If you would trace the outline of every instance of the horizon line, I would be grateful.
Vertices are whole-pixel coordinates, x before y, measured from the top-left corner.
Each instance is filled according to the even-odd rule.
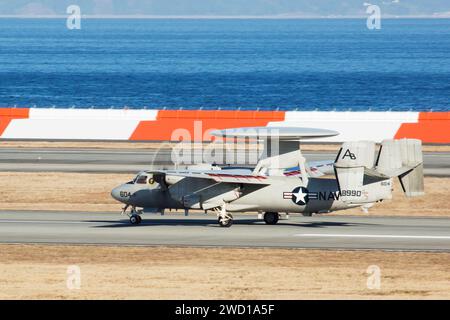
[[[300,19],[367,19],[367,15],[289,15],[285,14],[275,15],[106,15],[82,14],[80,18],[87,19],[168,19],[206,19],[204,20],[224,19]],[[382,15],[382,18],[387,19],[450,19],[450,12],[428,15]],[[70,16],[69,14],[51,15],[16,15],[0,14],[0,19],[10,18],[25,19],[66,19]]]

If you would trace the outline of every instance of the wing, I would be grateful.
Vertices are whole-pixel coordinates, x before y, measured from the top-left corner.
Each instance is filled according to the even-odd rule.
[[[237,174],[230,172],[225,173],[221,172],[219,173],[216,171],[223,171],[221,170],[215,170],[215,172],[202,172],[204,173],[197,172],[175,171],[166,171],[165,174],[167,175],[194,178],[205,179],[209,179],[218,182],[228,183],[249,184],[261,184],[266,185],[270,184],[268,177],[264,176],[257,176],[249,174]]]

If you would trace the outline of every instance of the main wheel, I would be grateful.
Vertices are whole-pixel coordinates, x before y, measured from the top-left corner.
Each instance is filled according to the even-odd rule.
[[[266,224],[271,225],[276,225],[279,220],[279,216],[278,212],[266,212],[264,215],[264,220]]]
[[[130,223],[136,225],[141,223],[142,219],[139,215],[138,215],[135,214],[130,216]]]
[[[231,227],[231,226],[233,223],[233,219],[231,218],[225,219],[221,217],[219,217],[218,220],[219,225],[222,227]]]

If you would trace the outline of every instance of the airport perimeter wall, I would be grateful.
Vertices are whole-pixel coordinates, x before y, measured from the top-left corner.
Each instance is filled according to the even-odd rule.
[[[132,141],[143,140],[162,141],[177,140],[181,135],[185,139],[187,134],[194,141],[209,141],[212,137],[207,133],[214,129],[261,126],[290,126],[323,128],[339,131],[340,135],[330,138],[317,140],[321,142],[339,142],[351,140],[372,140],[379,142],[384,139],[395,138],[419,138],[425,143],[450,144],[450,112],[361,112],[281,111],[200,110],[98,109],[65,109],[43,108],[0,108],[0,139],[42,139],[56,140],[60,139],[89,140],[121,140]]]

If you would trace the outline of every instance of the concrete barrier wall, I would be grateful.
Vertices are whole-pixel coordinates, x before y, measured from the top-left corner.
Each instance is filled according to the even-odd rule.
[[[209,141],[212,137],[208,134],[211,130],[238,127],[267,126],[292,126],[321,128],[335,130],[341,133],[339,136],[318,140],[322,142],[338,142],[352,140],[373,140],[379,142],[384,139],[393,138],[419,138],[425,143],[450,143],[450,112],[346,112],[294,111],[239,111],[217,110],[135,110],[97,109],[58,109],[36,108],[0,108],[0,138],[7,139],[71,139],[104,140],[176,140],[181,137],[199,141]]]

